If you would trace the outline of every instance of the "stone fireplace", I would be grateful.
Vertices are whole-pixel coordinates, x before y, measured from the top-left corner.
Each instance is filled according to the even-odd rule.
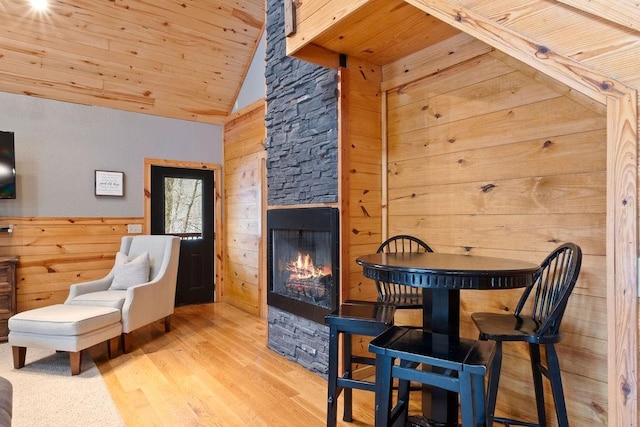
[[[338,209],[327,207],[338,202],[338,110],[337,71],[315,65],[286,56],[284,29],[284,3],[280,0],[267,0],[266,97],[267,107],[265,121],[267,132],[265,142],[268,191],[267,200],[269,206],[268,217],[276,211],[293,211],[321,206],[337,218]],[[328,372],[328,328],[324,323],[324,316],[339,300],[339,280],[338,259],[332,260],[331,284],[325,271],[314,278],[307,277],[288,280],[291,276],[285,265],[298,259],[296,246],[324,239],[320,234],[312,233],[299,239],[299,227],[276,236],[295,260],[270,261],[268,276],[273,275],[281,282],[282,290],[268,293],[268,347],[310,370],[326,376]],[[317,252],[309,254],[315,269],[328,263],[326,256]],[[300,264],[304,264],[305,254],[301,253]],[[330,297],[319,297],[325,290]],[[287,293],[287,303],[281,303]]]
[[[328,375],[328,348],[329,332],[323,318],[336,308],[340,299],[339,238],[339,211],[335,208],[315,208],[272,209],[267,212],[267,265],[268,347],[308,369],[324,376]]]

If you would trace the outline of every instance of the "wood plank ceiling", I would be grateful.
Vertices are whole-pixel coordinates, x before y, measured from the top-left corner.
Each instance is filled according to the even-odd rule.
[[[458,33],[458,30],[404,2],[404,0],[374,0],[369,2],[347,18],[338,26],[330,27],[318,37],[314,39],[314,43],[332,51],[364,59],[374,64],[385,65],[444,40]],[[330,24],[333,20],[322,14],[322,8],[318,8],[313,17],[318,21],[313,23],[318,26]]]
[[[634,87],[640,86],[640,36],[640,17],[636,0],[617,0],[613,3],[602,0],[564,0],[560,1],[544,0],[471,0],[423,1],[428,4],[450,3],[478,14],[511,31],[535,41],[566,57],[584,64],[593,69],[614,77]],[[306,23],[306,28],[314,28],[313,34],[295,35],[287,40],[287,50],[290,55],[301,57],[313,57],[314,50],[306,56],[304,50],[310,39],[315,48],[319,46],[329,51],[361,58],[375,64],[385,66],[397,61],[394,66],[404,66],[403,61],[410,55],[456,34],[459,30],[409,4],[410,0],[369,0],[345,17],[323,6],[326,1],[306,2],[307,8],[297,8],[297,21]],[[595,17],[589,13],[599,13]]]
[[[34,12],[26,0],[1,0],[0,6],[0,91],[23,94],[57,100],[111,108],[220,125],[232,109],[264,28],[265,0],[108,0],[49,0],[50,6],[46,12]]]

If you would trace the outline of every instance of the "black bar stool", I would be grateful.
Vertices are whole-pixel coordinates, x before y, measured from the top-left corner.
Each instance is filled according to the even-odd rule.
[[[397,310],[406,309],[423,309],[423,289],[417,287],[384,282],[379,280],[375,281],[378,294],[378,302],[386,303],[395,306]],[[423,241],[413,236],[407,235],[396,235],[383,242],[377,249],[377,253],[390,253],[433,252],[433,250]]]
[[[433,333],[414,328],[394,326],[370,342],[369,350],[376,354],[376,380],[377,384],[375,426],[406,425],[408,415],[409,397],[409,382],[412,381],[454,392],[459,393],[462,427],[473,427],[485,424],[485,405],[484,378],[495,352],[496,345],[492,342],[471,340],[444,334]],[[392,406],[392,385],[394,377],[399,379],[397,404]],[[424,371],[423,366],[431,369]]]
[[[329,326],[330,331],[329,346],[328,399],[327,412],[327,426],[335,426],[337,417],[337,398],[344,391],[344,410],[343,421],[352,421],[352,389],[357,389],[375,391],[375,382],[353,379],[353,364],[375,365],[374,357],[356,356],[352,355],[352,335],[358,335],[374,337],[379,335],[392,325],[395,311],[395,307],[384,304],[360,302],[343,303],[338,309],[325,317],[325,321]],[[339,346],[340,336],[342,334],[343,350],[342,355],[343,359],[344,373],[341,377],[338,374]]]
[[[542,380],[543,376],[550,381],[559,427],[565,427],[569,425],[561,377],[561,372],[555,346],[561,340],[560,325],[570,296],[576,283],[581,266],[582,253],[580,247],[572,243],[566,243],[557,248],[545,258],[531,286],[526,288],[513,314],[485,313],[473,313],[471,317],[480,334],[480,339],[497,342],[497,349],[489,377],[487,396],[487,419],[491,426],[494,421],[508,426],[514,425],[546,427],[547,423]],[[494,417],[502,357],[502,342],[528,342],[538,418],[538,423],[512,419]],[[546,367],[542,362],[540,346],[545,347]],[[527,315],[523,315],[523,309],[531,312]]]

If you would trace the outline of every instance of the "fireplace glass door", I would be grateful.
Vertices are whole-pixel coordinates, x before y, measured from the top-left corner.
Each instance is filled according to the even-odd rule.
[[[336,308],[339,294],[339,267],[338,210],[334,208],[315,207],[311,208],[271,209],[267,213],[267,225],[268,241],[267,254],[268,286],[267,299],[268,305],[319,323],[324,323],[324,317]]]
[[[272,268],[273,276],[273,292],[286,297],[328,308],[332,307],[332,297],[333,278],[331,232],[327,231],[303,230],[273,230],[273,264]]]

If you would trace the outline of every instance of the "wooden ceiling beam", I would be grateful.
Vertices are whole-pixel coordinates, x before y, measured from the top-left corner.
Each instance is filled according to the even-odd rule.
[[[559,2],[570,6],[587,13],[608,21],[614,22],[640,32],[640,3],[636,0],[588,0],[556,0]]]
[[[404,0],[419,9],[431,14],[446,23],[545,73],[549,76],[586,95],[603,104],[607,104],[607,97],[617,98],[633,89],[625,84],[595,70],[590,69],[582,63],[566,57],[557,53],[549,46],[544,46],[467,8],[460,6],[449,0]]]

